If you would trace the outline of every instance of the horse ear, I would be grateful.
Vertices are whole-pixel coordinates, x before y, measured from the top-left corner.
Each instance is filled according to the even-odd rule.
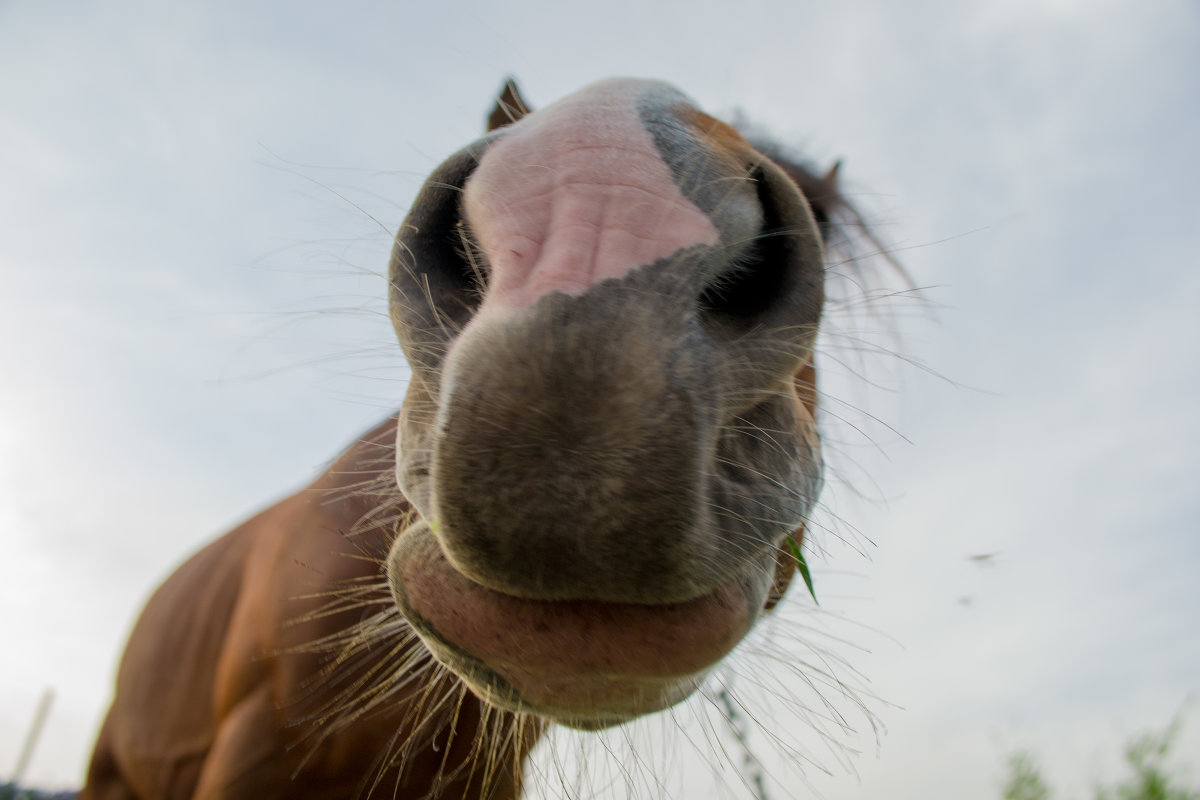
[[[840,172],[842,165],[842,160],[840,159],[834,163],[821,180],[826,187],[831,197],[840,197]]]
[[[514,79],[510,77],[506,81],[487,119],[487,133],[517,121],[532,111],[521,95]]]

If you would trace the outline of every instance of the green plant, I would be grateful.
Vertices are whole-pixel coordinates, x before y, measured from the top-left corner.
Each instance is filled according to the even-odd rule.
[[[816,597],[813,582],[809,568],[800,547],[797,543],[792,535],[788,535],[786,539],[801,576],[816,605],[820,605]]]
[[[1160,733],[1147,733],[1131,741],[1125,748],[1125,761],[1134,774],[1125,781],[1109,789],[1097,788],[1097,800],[1200,800],[1200,790],[1178,786],[1178,778],[1168,775],[1165,765],[1182,725],[1182,716],[1178,713],[1165,730]]]
[[[1111,787],[1098,786],[1095,791],[1096,800],[1200,800],[1200,788],[1188,788],[1180,785],[1181,778],[1168,773],[1167,763],[1184,720],[1180,711],[1163,731],[1144,734],[1130,741],[1125,747],[1124,760],[1132,772],[1131,776]],[[1049,800],[1051,793],[1033,756],[1026,752],[1018,752],[1009,757],[1007,778],[1003,786],[1002,800]]]
[[[1009,776],[1003,788],[1002,800],[1048,800],[1050,796],[1049,788],[1041,776],[1040,771],[1032,755],[1025,752],[1019,752],[1012,755],[1009,760]]]

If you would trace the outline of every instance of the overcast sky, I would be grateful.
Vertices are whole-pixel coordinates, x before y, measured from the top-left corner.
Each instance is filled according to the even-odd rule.
[[[353,437],[399,403],[407,373],[386,323],[383,274],[390,238],[423,177],[444,157],[476,136],[503,75],[515,74],[538,106],[610,74],[666,78],[715,113],[740,111],[820,164],[844,157],[847,184],[896,250],[926,298],[871,303],[875,316],[833,311],[821,361],[831,399],[831,479],[814,568],[821,613],[798,593],[730,671],[766,731],[825,766],[795,764],[762,732],[751,735],[776,800],[815,791],[828,798],[996,798],[1006,756],[1016,746],[1035,749],[1064,797],[1086,797],[1094,780],[1112,778],[1124,739],[1163,725],[1200,690],[1200,315],[1200,9],[1193,1],[1003,0],[976,3],[720,2],[461,3],[0,0],[0,533],[6,554],[0,584],[0,780],[8,775],[42,689],[53,686],[57,702],[26,780],[49,786],[79,785],[129,625],[150,591],[186,554],[266,503],[305,483]],[[853,759],[826,747],[782,697],[802,684],[766,651],[811,660],[811,643],[861,672],[860,694],[885,733],[844,699]],[[728,767],[719,791],[706,767],[682,767],[666,796],[748,796]],[[704,702],[647,725],[646,742],[705,709]],[[1200,753],[1200,712],[1194,702],[1179,752]],[[856,361],[862,337],[899,354]],[[617,785],[603,797],[661,796]],[[901,321],[901,335],[881,338],[887,313]]]

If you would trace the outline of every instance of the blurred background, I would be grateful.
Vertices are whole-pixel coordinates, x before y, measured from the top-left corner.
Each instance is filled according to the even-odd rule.
[[[842,157],[845,186],[922,290],[918,299],[883,266],[873,299],[833,308],[822,356],[832,471],[811,562],[821,609],[798,591],[723,677],[741,697],[742,740],[721,725],[717,694],[616,737],[635,753],[667,762],[663,783],[617,771],[588,789],[597,797],[754,797],[759,768],[771,798],[997,798],[1009,752],[1032,749],[1063,796],[1082,796],[1118,771],[1121,744],[1139,731],[1163,728],[1200,690],[1200,420],[1200,223],[1200,6],[1190,0],[996,0],[992,2],[722,2],[490,3],[0,0],[0,684],[0,781],[8,778],[44,688],[57,696],[24,782],[47,787],[79,786],[129,626],[153,587],[192,550],[269,502],[305,484],[350,440],[398,405],[408,373],[387,324],[384,277],[389,243],[425,173],[477,134],[505,75],[515,75],[536,107],[611,74],[670,80],[713,113],[744,116],[823,167]],[[1177,742],[1183,770],[1200,762],[1200,715],[1191,712]],[[820,663],[851,689],[806,690],[806,663]],[[576,796],[555,779],[545,796]],[[542,748],[538,770],[563,760]]]

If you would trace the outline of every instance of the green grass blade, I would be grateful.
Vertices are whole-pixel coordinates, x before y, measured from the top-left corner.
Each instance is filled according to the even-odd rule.
[[[792,535],[787,535],[786,540],[795,560],[801,576],[815,604],[819,606],[819,602],[815,594],[812,577],[808,566],[799,546]]]

